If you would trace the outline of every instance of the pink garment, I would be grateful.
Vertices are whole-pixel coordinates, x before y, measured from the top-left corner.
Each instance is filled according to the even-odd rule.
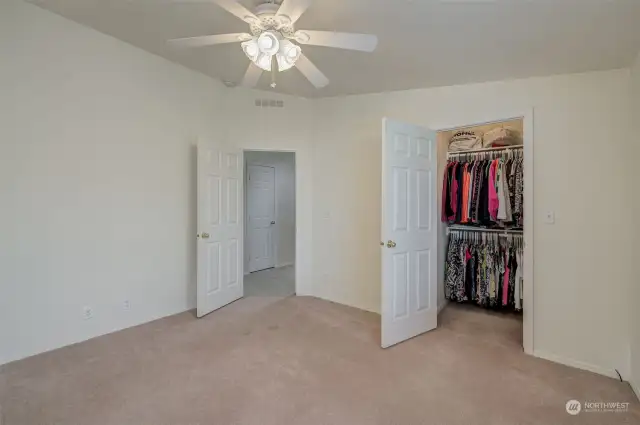
[[[508,298],[509,280],[510,270],[508,266],[508,256],[505,260],[505,269],[503,281],[502,306],[506,306],[508,303]]]
[[[496,182],[497,166],[498,160],[496,160],[491,163],[489,171],[488,210],[489,209],[490,216],[493,221],[497,221],[497,213],[499,208],[499,204],[498,195],[495,182]]]

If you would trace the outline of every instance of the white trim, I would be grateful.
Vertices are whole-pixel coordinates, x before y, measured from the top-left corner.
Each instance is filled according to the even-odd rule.
[[[442,305],[441,303],[438,307],[437,314],[438,312],[438,316],[441,312],[447,305],[449,301],[445,299],[444,301],[443,299]]]
[[[524,169],[524,221],[523,225],[524,231],[524,264],[523,269],[524,273],[523,294],[523,346],[525,353],[531,354],[535,351],[534,340],[534,257],[534,145],[534,112],[532,108],[523,117]]]
[[[284,263],[278,264],[274,267],[276,268],[280,268],[285,267],[292,266],[296,263],[292,262],[286,262]]]
[[[614,370],[610,370],[605,368],[580,361],[560,356],[539,350],[535,350],[532,354],[536,357],[579,369],[585,370],[619,380],[618,373]]]
[[[628,381],[637,398],[640,400],[640,387],[630,380],[631,381]]]
[[[533,270],[534,258],[533,254],[534,250],[534,191],[533,187],[534,181],[533,166],[534,162],[534,109],[530,108],[522,111],[510,112],[483,117],[478,119],[460,123],[449,123],[445,125],[437,125],[430,128],[438,132],[448,131],[460,128],[477,126],[519,119],[523,119],[524,171],[524,230],[523,234],[525,245],[524,253],[523,318],[523,344],[524,352],[531,355],[535,353],[534,336],[534,277]]]

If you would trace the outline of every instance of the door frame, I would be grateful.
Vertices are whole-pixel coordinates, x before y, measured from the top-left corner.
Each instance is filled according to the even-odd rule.
[[[436,132],[449,131],[459,128],[484,125],[518,119],[523,119],[524,183],[524,230],[523,234],[524,240],[524,257],[523,308],[523,346],[525,354],[534,355],[534,266],[534,150],[533,146],[534,140],[534,108],[524,110],[508,111],[501,113],[489,114],[470,119],[463,122],[457,122],[428,126]]]
[[[301,247],[300,232],[298,231],[303,209],[301,202],[302,198],[299,194],[299,170],[300,164],[298,158],[299,151],[294,149],[249,148],[244,147],[240,148],[243,154],[243,165],[246,178],[247,165],[246,158],[246,152],[262,152],[285,153],[292,153],[294,156],[294,180],[295,212],[295,254],[294,258],[295,278],[295,296],[301,293],[300,286],[302,281],[301,274],[303,271],[298,265],[300,251]],[[246,198],[247,194],[246,187],[246,179],[243,185],[243,199],[242,214],[244,223],[243,228],[243,241],[246,233]],[[274,183],[274,195],[276,198],[275,206],[276,218],[277,221],[278,213],[277,199],[278,193],[277,184]],[[277,246],[274,246],[275,263],[274,269],[278,267],[278,253]],[[248,274],[244,267],[245,255],[244,251],[245,247],[243,243],[243,250],[242,254],[243,262],[243,273]],[[254,165],[270,166],[271,165],[259,164]],[[275,171],[277,177],[277,167]],[[274,237],[274,245],[276,244],[275,239]]]
[[[262,163],[248,163],[246,157],[246,152],[251,150],[243,150],[243,159],[244,187],[245,191],[244,196],[243,221],[244,221],[243,225],[245,233],[245,242],[244,246],[247,247],[247,253],[250,245],[246,243],[249,235],[247,210],[248,212],[248,186],[249,166],[259,166],[273,169],[274,175],[274,219],[277,225],[279,220],[278,217],[278,194],[276,180],[277,182],[277,167],[275,166]],[[274,259],[274,268],[278,268],[278,245],[279,239],[276,231],[272,235],[272,251]],[[243,271],[245,275],[252,273],[252,272],[245,270],[250,267],[247,258],[243,258]],[[245,251],[242,256],[246,255]]]

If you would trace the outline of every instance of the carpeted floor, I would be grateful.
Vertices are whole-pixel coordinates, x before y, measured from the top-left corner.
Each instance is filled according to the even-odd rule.
[[[286,267],[273,268],[251,273],[244,276],[244,293],[245,297],[258,296],[268,296],[285,297],[295,294],[295,270],[294,266],[284,266]]]
[[[314,298],[296,297],[283,298],[247,297],[199,320],[188,312],[3,366],[0,372],[0,401],[5,425],[75,424],[210,425],[312,425],[515,424],[640,424],[640,406],[627,383],[524,355],[519,347],[520,323],[516,318],[450,305],[442,312],[438,329],[386,350],[379,348],[379,316]],[[574,417],[564,412],[566,400],[631,402],[628,413],[582,413]]]

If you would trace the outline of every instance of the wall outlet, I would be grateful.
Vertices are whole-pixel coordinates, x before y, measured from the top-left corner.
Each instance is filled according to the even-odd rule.
[[[91,319],[93,316],[93,311],[92,307],[88,306],[85,306],[83,309],[83,318],[86,320]]]
[[[125,300],[123,303],[123,308],[126,310],[130,310],[131,308],[131,304],[129,300]]]

